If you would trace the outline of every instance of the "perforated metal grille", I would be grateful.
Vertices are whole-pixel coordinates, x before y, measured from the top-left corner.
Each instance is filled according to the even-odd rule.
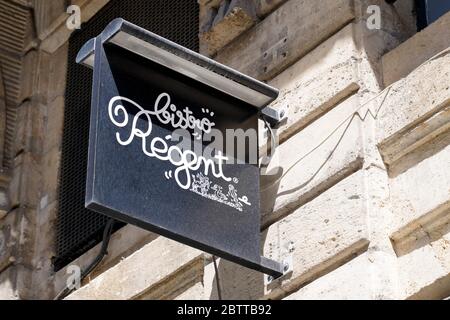
[[[76,54],[84,43],[99,34],[112,19],[120,17],[195,51],[198,51],[198,5],[196,0],[111,0],[106,6],[78,31],[73,34],[69,42],[69,47],[64,126],[59,191],[59,208],[56,235],[56,256],[53,261],[55,270],[59,270],[101,241],[102,231],[107,221],[106,217],[84,208],[89,128],[90,102],[92,79],[92,71],[75,63]]]

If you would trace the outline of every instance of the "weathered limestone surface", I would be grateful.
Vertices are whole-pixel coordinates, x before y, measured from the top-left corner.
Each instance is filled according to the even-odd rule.
[[[219,276],[222,296],[222,299],[226,300],[243,299],[261,299],[265,293],[264,275],[231,262],[223,259],[217,259]],[[204,284],[204,293],[205,299],[214,300],[218,300],[217,280],[214,268],[212,263],[205,265],[203,282]]]
[[[267,213],[274,210],[271,218],[262,218],[265,226],[275,223],[268,230],[294,215],[293,210],[301,210],[321,198],[325,190],[338,196],[348,194],[348,190],[339,192],[336,183],[346,181],[352,173],[364,166],[361,189],[365,212],[364,216],[368,224],[363,223],[367,236],[360,243],[361,252],[367,249],[365,257],[370,263],[370,272],[365,272],[371,288],[365,282],[365,298],[398,298],[396,283],[396,260],[386,227],[390,225],[389,188],[387,173],[376,148],[376,137],[372,135],[376,127],[377,112],[384,106],[384,99],[388,99],[383,93],[374,101],[370,101],[381,89],[381,65],[378,60],[388,50],[392,49],[408,33],[402,29],[410,28],[395,20],[395,12],[380,1],[383,10],[391,19],[384,19],[382,31],[365,31],[365,18],[358,18],[360,22],[347,26],[274,79],[269,82],[281,89],[281,97],[274,105],[278,107],[289,106],[288,112],[290,119],[279,131],[281,143],[279,161],[272,161],[270,170],[279,166],[287,171],[296,155],[301,164],[287,185],[312,188],[313,193],[306,188],[293,195],[291,200],[280,205],[283,194],[276,194],[283,186],[285,176],[273,186],[273,190],[263,191],[263,210]],[[261,276],[221,260],[221,274],[228,286],[223,289],[227,298],[246,297],[282,297],[302,286],[308,276],[299,276],[286,284],[274,284],[265,287]],[[302,184],[304,172],[309,170],[309,165],[319,166],[322,162],[316,160],[326,153],[313,148],[311,159],[301,157],[308,143],[321,143],[321,129],[339,127],[339,116],[353,118],[345,136],[339,135],[337,147],[344,145],[357,155],[352,162],[351,158],[329,161],[328,171],[321,176],[322,184],[312,181]],[[236,50],[236,67],[248,70],[244,56],[254,57],[252,47],[247,52],[243,44],[232,44],[219,53],[218,59],[229,51]],[[326,255],[322,255],[322,260],[314,270],[312,280],[331,271],[329,275],[334,280],[333,268],[327,264]],[[241,37],[260,41],[255,31],[266,23],[267,19]],[[286,243],[283,248],[274,245],[270,251],[265,250],[266,255],[277,254],[287,250]],[[365,14],[365,2],[356,6],[358,14]],[[312,106],[308,109],[292,112],[292,106]],[[343,74],[342,81],[332,73],[336,70]],[[254,287],[250,289],[241,283],[253,283]],[[333,171],[338,165],[344,171]],[[347,153],[342,149],[336,149],[337,153]],[[354,121],[358,129],[351,130]],[[332,173],[346,172],[336,176]],[[288,234],[299,233],[292,230]],[[359,90],[357,96],[351,96]],[[273,223],[283,217],[281,221]]]
[[[389,228],[392,223],[392,214],[389,185],[389,176],[376,145],[376,113],[370,111],[372,106],[374,110],[379,110],[382,106],[379,101],[373,101],[373,103],[367,103],[359,112],[360,115],[365,114],[365,129],[363,133],[363,141],[364,159],[363,168],[365,184],[364,191],[366,198],[365,204],[367,212],[366,221],[370,243],[367,252],[367,257],[370,262],[370,268],[371,294],[373,299],[398,299],[398,294],[397,285],[398,281],[397,258],[389,237]]]
[[[92,281],[69,296],[68,300],[79,299],[132,299],[146,294],[148,295],[154,286],[172,276],[181,268],[185,265],[191,263],[193,260],[202,259],[201,252],[162,237],[159,237],[143,247],[122,261],[114,267],[104,272]]]
[[[182,293],[180,295],[176,296],[174,300],[209,300],[207,299],[209,298],[204,296],[204,287],[202,283],[203,282],[196,282],[194,285]]]
[[[258,17],[263,18],[272,12],[285,2],[288,0],[254,0],[256,3],[256,8]]]
[[[18,296],[15,282],[16,272],[15,268],[11,267],[7,268],[9,269],[3,270],[0,274],[0,300],[17,300]]]
[[[450,191],[450,178],[447,173],[450,164],[449,89],[449,53],[445,51],[425,62],[425,60],[444,48],[432,43],[430,31],[434,28],[435,32],[450,19],[447,15],[430,27],[406,42],[384,58],[384,71],[387,76],[395,79],[406,76],[392,85],[379,114],[376,141],[384,161],[388,166],[390,178],[389,185],[392,216],[388,231],[397,256],[398,274],[398,298],[425,299],[442,299],[450,295],[450,257],[449,253]],[[417,54],[413,54],[411,59],[394,62],[402,51],[405,56],[404,48],[417,48]],[[398,65],[399,69],[386,69],[386,61]],[[430,42],[430,47],[423,48],[419,43]],[[438,39],[446,30],[443,30],[433,38]],[[429,35],[425,41],[425,34]]]
[[[385,55],[382,60],[383,66],[384,84],[387,86],[405,77],[412,71],[426,61],[443,50],[447,49],[450,45],[450,13],[447,13],[433,24],[415,35],[413,37]]]
[[[449,111],[448,107],[450,103],[450,52],[446,52],[426,62],[407,77],[394,84],[391,88],[383,109],[380,109],[377,141],[384,160],[387,164],[391,165],[415,149],[428,142],[449,129]]]
[[[450,295],[450,243],[449,228],[447,224],[446,230],[442,230],[442,236],[437,240],[423,238],[418,240],[419,247],[415,250],[408,254],[398,258],[400,299],[444,299]]]
[[[265,256],[281,261],[289,257],[292,259],[293,271],[284,277],[269,284],[265,283],[264,276],[260,273],[245,268],[221,259],[218,264],[222,290],[223,299],[257,299],[264,298],[274,299],[283,298],[306,284],[335,269],[362,253],[366,251],[369,243],[366,222],[365,197],[363,188],[364,180],[364,173],[359,171],[338,183],[332,188],[323,193],[288,216],[273,224],[262,233],[263,251]],[[205,294],[211,298],[217,298],[214,268],[205,269]]]
[[[371,262],[367,254],[364,253],[328,274],[327,274],[302,288],[296,292],[283,299],[286,300],[351,300],[355,299],[362,300],[370,300],[374,298],[372,293]]]
[[[293,273],[285,278],[277,281],[267,288],[268,297],[280,297],[297,289],[308,281],[312,280],[328,269],[333,269],[366,250],[369,242],[367,232],[364,187],[363,189],[364,179],[363,172],[359,171],[338,183],[333,188],[329,189],[285,218],[270,226],[265,237],[264,251],[265,255],[275,259],[280,260],[292,254],[292,258],[294,269]],[[295,250],[290,253],[288,249],[291,242]]]
[[[42,51],[39,52],[37,65],[39,77],[36,80],[34,94],[35,99],[41,103],[45,104],[50,103],[56,98],[64,95],[66,88],[67,68],[68,60],[67,56],[68,52],[68,43],[64,43],[52,54]],[[64,107],[62,107],[60,112],[64,112]]]
[[[12,167],[14,152],[14,136],[16,127],[17,107],[25,100],[30,98],[32,94],[34,75],[35,77],[34,67],[36,63],[37,55],[34,49],[36,44],[33,40],[34,32],[33,34],[32,11],[29,7],[25,7],[8,1],[0,1],[0,10],[3,14],[0,23],[0,61],[1,75],[2,79],[1,84],[3,93],[0,99],[0,107],[2,107],[0,118],[0,129],[2,133],[2,137],[0,140],[0,156],[3,173],[6,176],[6,171]]]
[[[390,180],[391,197],[393,212],[393,218],[391,226],[392,238],[398,254],[403,254],[414,249],[420,242],[420,238],[435,239],[439,239],[443,234],[438,231],[435,235],[435,231],[447,227],[450,223],[450,142],[446,147],[430,157],[420,162],[402,174]]]
[[[288,121],[276,130],[279,142],[283,142],[316,119],[323,115],[344,99],[355,93],[359,89],[357,64],[359,53],[356,47],[353,30],[356,25],[350,24],[330,38],[268,83],[280,90],[280,97],[270,106],[276,109],[283,109],[287,110]]]
[[[123,259],[131,255],[135,251],[159,237],[157,235],[140,228],[131,225],[127,225],[112,234],[108,248],[108,254],[103,259],[96,269],[88,276],[90,281],[108,269],[113,267]],[[83,271],[89,265],[98,254],[101,248],[101,242],[93,248],[71,263],[70,265],[78,265]],[[67,277],[71,274],[67,274],[67,266],[56,273],[54,279],[54,284],[55,292],[60,292],[66,284]]]
[[[262,204],[263,220],[265,224],[287,214],[296,208],[304,204],[340,180],[361,168],[361,122],[354,114],[359,107],[358,100],[355,96],[343,102],[297,134],[278,147],[274,158],[269,165],[268,172],[282,171],[281,179],[275,181],[268,187],[264,186],[262,190],[264,202]]]
[[[17,227],[18,209],[9,213],[4,219],[0,220],[0,272],[5,269],[14,262],[16,258],[13,256],[17,253],[16,248],[19,241]]]
[[[200,7],[200,53],[210,56],[214,56],[219,51],[242,34],[258,23],[259,19],[263,19],[287,0],[212,0],[210,1],[199,1]]]
[[[206,55],[211,56],[215,55],[218,51],[251,27],[257,22],[256,9],[254,1],[242,0],[233,0],[230,2],[224,0],[218,8],[209,8],[200,29],[201,52]]]
[[[38,266],[38,261],[33,261],[33,249],[29,247],[29,243],[33,243],[34,237],[33,227],[30,222],[30,217],[24,208],[16,208],[8,213],[6,217],[0,221],[0,243],[1,247],[0,252],[0,299],[32,299],[30,292],[34,285],[32,279],[32,275]]]
[[[215,59],[250,76],[263,80],[269,80],[306,54],[341,28],[354,18],[352,0],[326,0],[321,2],[312,0],[291,0],[284,4],[272,14],[245,34],[218,53]]]
[[[34,16],[36,23],[36,33],[37,37],[41,39],[45,39],[51,32],[55,28],[56,24],[60,23],[69,15],[65,15],[66,9],[67,1],[63,0],[55,0],[51,2],[51,3],[47,1],[33,0]]]
[[[2,133],[6,129],[7,113],[7,109],[5,91],[5,85],[3,80],[2,71],[0,67],[0,129]],[[2,135],[0,135],[0,161],[3,162],[3,158],[4,154],[3,150],[4,150],[5,137]],[[0,212],[0,219],[2,214]]]
[[[184,299],[183,297],[186,297],[201,293],[203,292],[203,286],[202,284],[204,268],[204,260],[202,256],[199,256],[198,258],[191,261],[180,266],[178,270],[165,279],[149,287],[147,291],[138,296],[134,297],[134,299],[143,300],[161,300]],[[201,288],[198,287],[200,283]]]
[[[53,53],[62,45],[66,43],[73,31],[67,28],[66,23],[68,16],[66,12],[66,8],[62,7],[63,11],[58,10],[54,15],[61,14],[56,18],[54,18],[49,21],[45,21],[51,17],[46,14],[47,7],[43,1],[36,0],[40,5],[40,15],[36,17],[38,24],[43,26],[39,36],[41,41],[40,49],[49,53]],[[88,21],[92,17],[104,6],[110,1],[108,0],[77,0],[72,2],[73,5],[79,5],[81,12],[81,23]]]
[[[21,232],[26,234],[23,240],[24,251],[20,254],[24,264],[37,269],[33,273],[30,281],[33,285],[30,292],[24,293],[32,297],[38,293],[42,299],[53,297],[53,267],[50,260],[54,255],[54,225],[56,220],[58,208],[58,189],[64,107],[64,97],[67,54],[67,46],[63,46],[53,56],[40,52],[37,67],[40,75],[36,80],[34,98],[28,103],[22,106],[24,113],[18,126],[20,136],[15,139],[22,142],[16,146],[19,157],[15,162],[12,182],[10,186],[11,198],[17,206],[24,207],[23,228]],[[53,81],[58,81],[54,85]]]

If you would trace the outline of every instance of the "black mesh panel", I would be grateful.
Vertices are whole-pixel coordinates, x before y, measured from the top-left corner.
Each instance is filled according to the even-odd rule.
[[[78,51],[85,42],[99,34],[112,19],[120,17],[195,51],[198,51],[198,5],[196,0],[111,0],[105,7],[71,36],[69,43],[68,65],[63,138],[59,191],[59,208],[56,233],[56,256],[53,261],[55,270],[60,269],[100,242],[107,217],[85,209],[84,204],[87,160],[89,129],[90,103],[92,79],[92,71],[87,68],[75,63],[75,58]],[[118,228],[124,225],[117,224]]]

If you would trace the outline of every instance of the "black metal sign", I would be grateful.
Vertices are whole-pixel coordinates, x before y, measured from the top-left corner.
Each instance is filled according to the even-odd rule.
[[[257,122],[260,109],[276,98],[276,90],[121,19],[116,19],[96,38],[88,42],[80,52],[76,61],[94,67],[86,206],[91,209],[125,222],[133,224],[189,245],[277,277],[282,273],[280,264],[260,256],[259,171],[257,157]]]

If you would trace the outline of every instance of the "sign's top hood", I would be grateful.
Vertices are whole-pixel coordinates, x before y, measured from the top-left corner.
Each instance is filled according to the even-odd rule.
[[[180,73],[243,101],[261,110],[277,98],[279,93],[277,89],[206,57],[122,19],[118,17],[106,27],[100,36],[102,43],[111,43],[121,47]],[[93,68],[95,52],[95,39],[91,39],[82,47],[77,56],[77,62]]]

